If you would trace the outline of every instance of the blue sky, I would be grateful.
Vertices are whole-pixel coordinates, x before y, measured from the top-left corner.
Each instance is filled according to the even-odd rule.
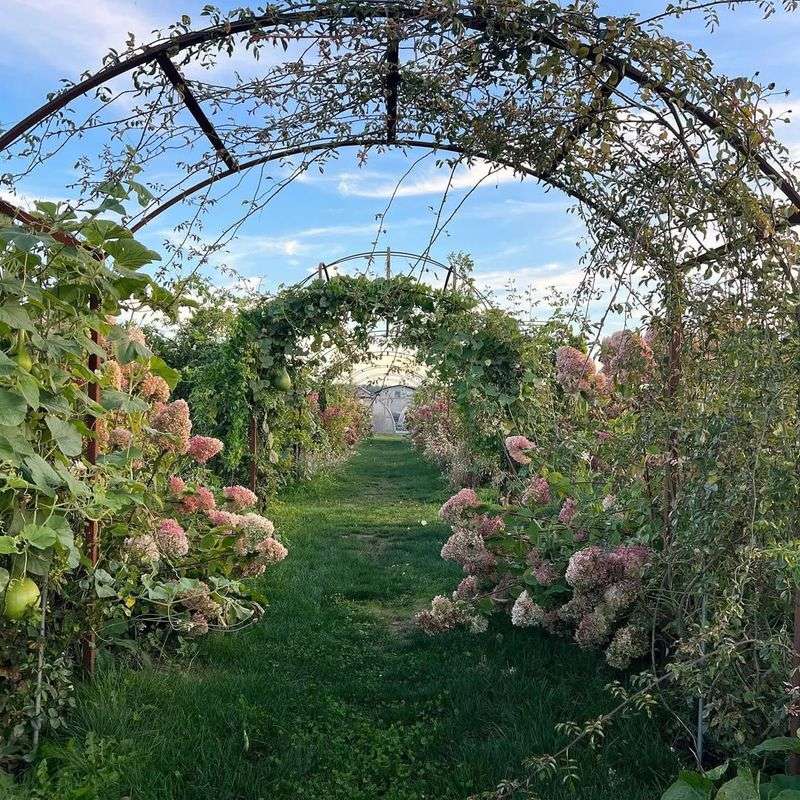
[[[247,222],[225,256],[226,262],[264,289],[301,280],[320,262],[371,249],[377,227],[375,216],[383,210],[396,180],[419,154],[374,156],[360,169],[352,151],[344,151],[327,174],[294,183],[269,209]],[[151,30],[169,24],[185,12],[203,25],[199,12],[204,2],[163,0],[3,0],[4,46],[0,52],[0,123],[4,128],[40,104],[62,77],[76,78],[83,69],[97,67],[108,46],[122,47],[128,31],[135,31],[140,42],[147,41]],[[578,280],[581,226],[566,212],[571,203],[559,194],[503,174],[498,181],[489,179],[470,197],[431,253],[443,261],[451,250],[467,251],[474,257],[479,286],[499,291],[512,277],[520,287],[533,286],[541,290],[551,285],[567,290]],[[717,33],[706,32],[701,16],[688,16],[667,25],[669,33],[707,51],[722,74],[751,76],[760,69],[762,81],[792,92],[782,105],[790,108],[800,89],[800,14],[788,15],[780,12],[765,22],[754,8],[721,13],[722,23]],[[426,245],[448,171],[434,167],[435,156],[424,159],[405,182],[402,195],[395,200],[378,247],[417,252]],[[65,198],[73,159],[64,157],[45,174],[33,175],[18,187],[27,197]],[[182,216],[166,213],[140,237],[157,250]],[[603,5],[604,12],[654,14],[663,6],[649,1],[633,5],[616,0]],[[211,236],[237,213],[239,203],[233,196],[219,206],[218,217],[210,221],[204,234]],[[800,123],[779,127],[779,135],[800,156]],[[461,193],[473,185],[475,175],[463,176]]]

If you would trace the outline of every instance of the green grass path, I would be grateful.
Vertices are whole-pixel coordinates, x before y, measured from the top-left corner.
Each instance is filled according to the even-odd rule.
[[[191,665],[163,670],[107,670],[82,693],[71,735],[112,740],[111,750],[120,753],[121,796],[136,800],[460,800],[517,773],[524,756],[558,747],[554,723],[600,715],[612,702],[600,689],[612,676],[597,658],[565,641],[511,628],[505,620],[494,621],[487,634],[476,636],[465,631],[429,638],[410,625],[410,616],[436,594],[451,591],[460,570],[438,558],[447,531],[437,519],[437,509],[449,493],[435,469],[421,461],[405,441],[384,437],[364,443],[357,455],[332,478],[321,478],[285,493],[268,510],[289,545],[290,558],[267,574],[263,587],[271,602],[264,623],[240,634],[208,638]],[[555,784],[541,791],[542,800],[571,797],[598,800],[655,800],[674,763],[651,722],[630,720],[614,728],[609,746],[599,754],[579,756],[585,778],[576,792]]]

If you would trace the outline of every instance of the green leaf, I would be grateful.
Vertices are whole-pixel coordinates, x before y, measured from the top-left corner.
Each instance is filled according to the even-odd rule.
[[[35,327],[31,321],[27,312],[23,307],[16,303],[7,303],[0,306],[0,322],[4,323],[14,330],[24,330],[32,332],[35,331]]]
[[[10,536],[0,536],[0,554],[9,554],[16,553],[17,549],[15,543],[15,538]]]
[[[16,392],[5,389],[0,389],[0,425],[13,427],[21,425],[25,419],[27,408],[27,404],[24,397]]]
[[[8,375],[18,371],[19,369],[18,364],[4,352],[0,350],[0,375]]]
[[[21,393],[25,399],[29,407],[34,411],[38,410],[40,403],[40,393],[38,381],[31,374],[20,373],[17,378],[17,382]]]
[[[142,411],[146,411],[149,407],[147,403],[140,399],[131,397],[123,392],[112,390],[106,390],[102,393],[101,402],[102,406],[107,410],[114,411],[118,410],[127,413]]]
[[[753,780],[749,775],[740,775],[724,784],[719,790],[716,796],[716,800],[759,800],[759,793]]]
[[[800,800],[800,790],[792,789],[781,790],[777,795],[771,795],[769,800]]]
[[[53,239],[47,235],[27,232],[18,228],[0,228],[0,242],[7,244],[12,244],[19,250],[26,252],[30,252],[42,244],[49,244],[53,243]]]
[[[8,570],[0,566],[0,592],[4,591],[10,579],[10,574]]]
[[[711,793],[713,789],[713,783],[702,775],[695,772],[681,772],[679,778],[661,795],[661,800],[707,800],[711,797]]]
[[[136,269],[152,262],[162,260],[159,254],[133,239],[120,239],[115,241],[109,242],[105,245],[106,252],[114,258],[115,264],[123,268]]]
[[[19,534],[21,538],[37,549],[43,550],[53,545],[57,540],[57,534],[53,529],[45,525],[39,525],[35,523],[28,523],[22,529]]]
[[[729,761],[726,761],[714,768],[704,771],[703,775],[710,780],[716,781],[722,778],[729,766]]]
[[[80,432],[71,424],[57,417],[48,415],[45,420],[47,426],[57,446],[65,456],[71,457],[75,457],[80,455],[82,451],[82,438]]]
[[[164,379],[171,389],[174,389],[180,378],[180,372],[168,366],[164,360],[157,356],[153,356],[150,360],[150,371],[154,374]]]
[[[782,752],[793,753],[800,753],[800,739],[796,737],[775,737],[763,741],[751,750],[752,754],[758,756],[768,753]]]
[[[31,480],[34,485],[46,494],[53,495],[52,488],[61,486],[63,482],[61,478],[50,465],[38,453],[25,457],[25,464],[30,474]]]

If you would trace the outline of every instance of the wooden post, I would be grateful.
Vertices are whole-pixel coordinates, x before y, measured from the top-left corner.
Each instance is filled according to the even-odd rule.
[[[250,488],[255,494],[257,487],[258,457],[258,430],[257,419],[255,413],[251,412],[249,424],[249,439],[250,461]]]
[[[793,692],[792,702],[790,706],[789,725],[789,732],[792,737],[797,737],[800,726],[800,717],[797,706],[797,698],[800,693],[800,590],[795,589],[793,594],[794,610],[794,624],[793,651],[791,665],[790,682]],[[800,754],[792,753],[789,759],[789,773],[793,775],[800,775]]]
[[[85,672],[90,676],[94,674],[96,662],[96,638],[94,630],[90,627],[84,634],[82,641],[82,661]],[[87,520],[84,538],[87,556],[93,570],[99,559],[99,534],[98,523],[94,520]],[[87,417],[87,426],[92,434],[87,443],[87,459],[90,465],[94,466],[97,462],[98,446],[96,435],[97,425],[97,418],[90,413]],[[89,399],[97,404],[100,400],[100,390],[99,383],[95,380],[88,384],[87,389]],[[93,352],[88,355],[88,370],[95,375],[100,366],[100,357]],[[97,294],[91,293],[89,300],[89,308],[91,312],[97,312],[101,306]],[[99,345],[99,335],[97,329],[93,326],[90,333],[91,340],[95,345]]]

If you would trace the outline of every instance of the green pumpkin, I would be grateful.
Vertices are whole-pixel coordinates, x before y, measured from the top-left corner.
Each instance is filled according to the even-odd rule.
[[[292,382],[289,374],[286,368],[282,367],[273,374],[272,381],[273,387],[283,392],[287,392],[291,390],[292,386]]]
[[[3,613],[8,620],[20,620],[38,601],[40,594],[39,589],[35,582],[29,578],[15,578],[10,581],[5,591]]]

